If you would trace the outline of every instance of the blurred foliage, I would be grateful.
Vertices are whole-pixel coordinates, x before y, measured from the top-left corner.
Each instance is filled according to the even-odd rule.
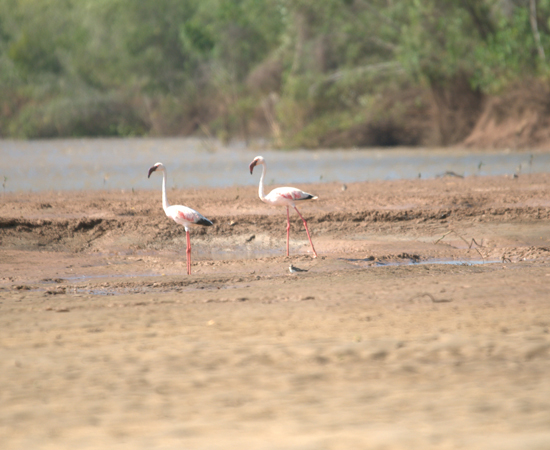
[[[62,136],[184,135],[198,133],[229,139],[271,134],[278,145],[315,147],[321,145],[391,145],[406,142],[427,142],[427,138],[406,139],[408,116],[428,113],[426,92],[433,92],[438,106],[461,94],[456,88],[456,80],[466,80],[465,86],[476,96],[498,93],[523,80],[537,78],[546,81],[549,75],[550,39],[550,0],[536,0],[536,31],[533,26],[529,0],[231,0],[0,0],[0,136],[32,138]],[[377,125],[388,132],[378,141],[364,134]]]

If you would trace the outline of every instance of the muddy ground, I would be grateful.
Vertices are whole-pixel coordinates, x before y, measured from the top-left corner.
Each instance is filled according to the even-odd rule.
[[[162,214],[160,191],[19,193],[3,195],[0,207],[0,435],[3,449],[335,449],[549,449],[550,441],[550,175],[522,175],[518,177],[457,178],[348,184],[319,184],[299,186],[319,196],[319,200],[302,205],[319,257],[313,260],[300,219],[292,214],[291,257],[285,257],[285,212],[260,203],[255,188],[170,190],[169,200],[196,208],[216,224],[212,227],[192,230],[193,275],[185,275],[185,231]],[[290,263],[308,272],[289,273]]]

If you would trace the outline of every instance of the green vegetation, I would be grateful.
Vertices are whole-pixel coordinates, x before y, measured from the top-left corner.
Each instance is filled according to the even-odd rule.
[[[0,136],[9,137],[168,135],[206,134],[224,139],[269,136],[277,146],[387,145],[458,142],[470,130],[484,96],[503,92],[511,86],[537,79],[546,82],[549,77],[550,39],[550,0],[130,0],[0,0]],[[434,137],[426,118],[434,104],[438,112],[438,134]]]

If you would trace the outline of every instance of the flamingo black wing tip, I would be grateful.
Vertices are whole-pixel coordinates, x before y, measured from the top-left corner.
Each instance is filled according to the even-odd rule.
[[[205,218],[201,218],[200,220],[196,222],[197,225],[208,226],[212,226],[213,224],[214,223]]]
[[[307,194],[307,195],[301,198],[300,200],[314,200],[318,199],[318,196],[313,195],[311,194]]]

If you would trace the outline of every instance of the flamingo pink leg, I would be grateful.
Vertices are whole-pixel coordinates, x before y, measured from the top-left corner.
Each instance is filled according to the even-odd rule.
[[[314,248],[310,235],[307,225],[306,221],[296,207],[294,205],[294,208],[302,220],[304,224],[307,234],[310,244],[312,248],[313,254],[316,259],[317,255],[317,254]]]
[[[287,233],[287,238],[286,255],[288,258],[289,254],[289,241],[290,225],[289,208],[287,205],[287,229],[286,227]]]
[[[187,256],[187,272],[189,276],[191,273],[191,250],[190,235],[189,231],[186,230],[187,246],[186,252]]]

